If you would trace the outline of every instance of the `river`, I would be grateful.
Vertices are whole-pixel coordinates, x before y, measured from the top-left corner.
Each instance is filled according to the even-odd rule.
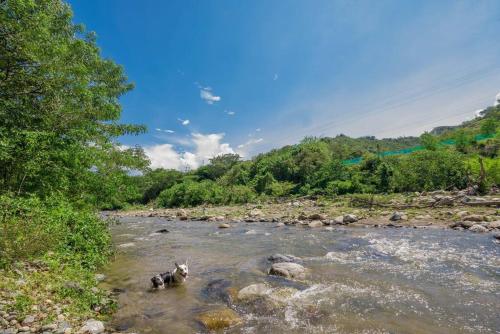
[[[278,227],[273,223],[233,223],[229,229],[219,229],[217,223],[169,221],[158,218],[143,218],[125,217],[111,227],[114,242],[117,246],[116,258],[107,269],[105,286],[121,292],[118,297],[119,308],[111,322],[117,329],[143,333],[204,333],[204,329],[196,320],[196,314],[224,305],[236,311],[243,320],[242,324],[225,330],[228,333],[500,333],[500,245],[490,235],[439,229],[383,228],[357,228],[341,227],[330,230],[324,228]],[[289,286],[295,291],[275,305],[242,304],[227,297],[222,290],[212,289],[207,286],[238,290],[254,283],[265,283],[272,287]],[[300,257],[308,271],[307,279],[300,282],[269,276],[267,257],[275,253],[290,254]],[[181,262],[189,261],[189,277],[185,285],[158,291],[150,291],[150,278],[156,273],[174,269],[174,261]],[[154,233],[161,229],[168,229],[169,233]]]

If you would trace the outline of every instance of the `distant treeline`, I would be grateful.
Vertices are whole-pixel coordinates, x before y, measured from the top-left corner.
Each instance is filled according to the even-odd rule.
[[[356,193],[385,193],[459,189],[478,184],[482,192],[500,183],[500,163],[498,158],[500,143],[498,128],[500,121],[500,107],[491,107],[486,110],[483,117],[465,123],[437,136],[426,132],[418,138],[414,137],[378,140],[373,137],[352,138],[342,135],[332,138],[305,138],[301,143],[274,150],[243,162],[238,155],[230,154],[214,157],[208,164],[193,171],[183,172],[162,169],[150,170],[140,176],[130,177],[131,184],[135,184],[136,193],[126,200],[118,198],[108,203],[110,208],[122,207],[128,203],[152,204],[163,207],[193,206],[203,204],[237,204],[272,198],[311,195],[333,196]],[[383,156],[380,152],[400,150],[420,144],[423,149],[404,155]],[[363,157],[359,164],[345,164],[346,160],[359,156]],[[480,158],[486,173],[485,177],[480,176]],[[453,146],[442,144],[453,141]],[[489,137],[481,142],[475,139]]]

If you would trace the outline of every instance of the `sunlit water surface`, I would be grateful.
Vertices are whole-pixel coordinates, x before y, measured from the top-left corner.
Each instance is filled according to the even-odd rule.
[[[118,248],[116,258],[107,270],[106,286],[123,290],[119,297],[119,309],[112,322],[118,329],[143,333],[187,333],[204,332],[203,328],[195,319],[198,313],[226,305],[242,316],[243,324],[226,330],[227,333],[500,333],[500,245],[488,234],[477,234],[446,230],[353,228],[340,228],[329,231],[323,228],[279,227],[272,223],[234,223],[230,229],[218,229],[216,223],[166,221],[159,218],[122,218],[119,224],[112,226],[113,239]],[[223,288],[231,287],[237,290],[254,283],[266,283],[273,287],[288,286],[299,289],[278,307],[271,309],[257,305],[239,304],[228,299],[223,290],[207,289],[207,284],[216,281]],[[266,272],[270,265],[265,259],[274,253],[291,254],[301,257],[310,274],[305,282],[292,282],[268,276]],[[189,258],[190,277],[184,286],[151,292],[149,279],[156,273],[174,269],[174,261],[183,262]],[[166,228],[171,233],[159,234],[154,232]]]

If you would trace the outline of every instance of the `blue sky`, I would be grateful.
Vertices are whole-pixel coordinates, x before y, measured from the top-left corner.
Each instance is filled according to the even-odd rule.
[[[500,87],[500,1],[255,1],[188,1],[70,0],[77,22],[96,32],[103,55],[123,65],[130,80],[137,86],[123,98],[123,121],[148,125],[149,133],[140,136],[122,138],[124,145],[142,145],[155,167],[178,168],[195,168],[217,154],[235,152],[247,157],[277,147],[298,142],[305,136],[332,136],[342,133],[353,136],[372,135],[379,137],[417,135],[438,125],[456,124],[473,116],[475,110],[491,105]]]

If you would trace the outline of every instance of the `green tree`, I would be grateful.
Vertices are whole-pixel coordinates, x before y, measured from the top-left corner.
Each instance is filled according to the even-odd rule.
[[[420,140],[423,147],[428,150],[434,151],[438,149],[439,142],[436,137],[431,134],[427,132],[426,132],[420,136]]]
[[[69,196],[82,198],[84,193],[114,183],[103,179],[113,178],[127,170],[144,167],[144,157],[139,150],[123,151],[115,141],[117,137],[127,134],[137,134],[145,131],[144,127],[119,123],[121,108],[118,98],[132,88],[120,66],[101,56],[93,33],[87,33],[83,26],[72,24],[72,14],[68,5],[59,0],[5,0],[0,2],[0,183],[0,192],[33,193],[45,195],[55,191],[63,192]],[[116,172],[104,171],[109,167]]]
[[[493,118],[489,118],[483,121],[480,128],[481,134],[488,135],[492,135],[496,133],[497,129],[497,123]]]

